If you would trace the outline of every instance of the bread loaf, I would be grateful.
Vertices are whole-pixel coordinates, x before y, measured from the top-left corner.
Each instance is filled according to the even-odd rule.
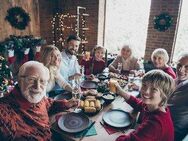
[[[96,112],[96,108],[94,107],[84,107],[84,111],[87,113],[95,113]]]
[[[95,104],[92,100],[90,103],[90,107],[95,107]]]
[[[89,102],[90,101],[86,100],[84,102],[84,107],[89,107]]]
[[[95,103],[95,108],[98,110],[102,109],[101,108],[101,104],[99,100],[96,100]]]

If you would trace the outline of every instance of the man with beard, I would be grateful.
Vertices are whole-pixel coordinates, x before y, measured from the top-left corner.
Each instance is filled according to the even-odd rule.
[[[19,70],[18,77],[18,83],[12,91],[7,96],[0,99],[0,139],[3,141],[11,140],[20,141],[34,141],[32,140],[39,141],[51,141],[51,135],[49,119],[48,113],[51,111],[55,112],[64,110],[74,106],[78,106],[78,102],[74,99],[70,100],[71,101],[63,100],[56,101],[46,97],[46,87],[48,83],[49,77],[49,72],[47,68],[41,63],[34,61],[29,61],[22,65]]]
[[[67,40],[67,47],[63,50],[61,54],[62,54],[62,59],[60,69],[60,71],[65,80],[69,83],[72,84],[71,80],[72,80],[77,77],[80,77],[81,76],[80,72],[80,68],[77,60],[77,57],[75,56],[78,50],[80,42],[80,38],[76,36],[72,35],[70,35]]]
[[[173,93],[168,102],[171,113],[172,119],[174,124],[175,134],[175,141],[182,141],[182,140],[188,133],[188,53],[183,55],[182,55],[178,61],[177,66],[176,74],[177,74],[176,84],[176,89]]]

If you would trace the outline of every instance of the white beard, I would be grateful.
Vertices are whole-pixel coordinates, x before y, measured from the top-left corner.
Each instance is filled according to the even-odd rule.
[[[46,91],[41,92],[36,94],[30,94],[29,90],[25,90],[27,91],[22,92],[22,94],[26,100],[27,99],[30,103],[35,103],[35,104],[40,102],[45,96],[46,95]]]

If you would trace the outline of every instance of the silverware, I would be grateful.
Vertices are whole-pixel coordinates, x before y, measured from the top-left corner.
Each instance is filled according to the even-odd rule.
[[[87,127],[79,140],[80,141],[83,139],[89,130],[95,123],[95,121],[94,121],[89,125],[88,129]]]

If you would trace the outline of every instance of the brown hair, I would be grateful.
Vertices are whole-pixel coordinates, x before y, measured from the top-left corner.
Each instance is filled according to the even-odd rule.
[[[97,50],[101,50],[105,52],[105,48],[101,46],[97,45],[93,48],[92,52],[93,56]]]

